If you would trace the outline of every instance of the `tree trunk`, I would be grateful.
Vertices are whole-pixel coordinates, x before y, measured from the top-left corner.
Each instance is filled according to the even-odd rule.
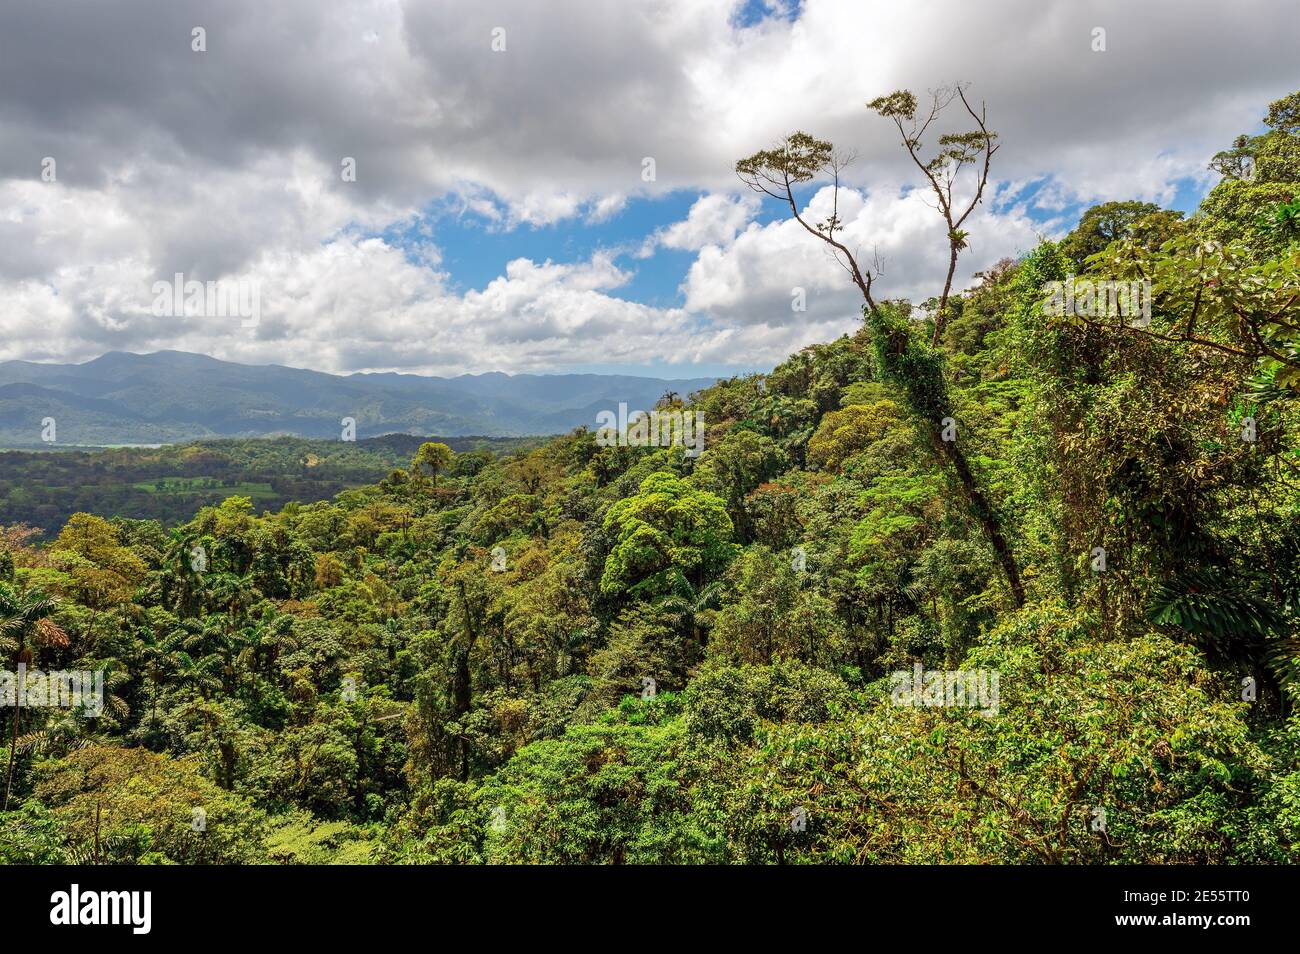
[[[1022,607],[1025,602],[1025,594],[1016,559],[1009,544],[1002,533],[1000,520],[972,472],[965,456],[954,441],[935,440],[937,452],[949,462],[963,488],[972,512],[994,552],[1006,578],[1016,607]]]
[[[972,514],[990,545],[1005,576],[1016,607],[1024,606],[1025,593],[1015,556],[1001,528],[1001,519],[970,467],[969,462],[955,440],[943,440],[938,426],[949,414],[951,405],[940,359],[914,342],[908,329],[880,310],[867,308],[866,315],[876,346],[881,369],[885,376],[902,387],[908,407],[921,422],[929,435],[931,446],[938,459],[948,464],[960,484]]]
[[[949,299],[954,278],[958,257],[958,248],[953,244],[950,249],[950,262],[942,295],[940,299],[938,311],[936,313],[934,333],[932,339],[932,347],[938,347],[940,343],[946,315],[947,303]]]

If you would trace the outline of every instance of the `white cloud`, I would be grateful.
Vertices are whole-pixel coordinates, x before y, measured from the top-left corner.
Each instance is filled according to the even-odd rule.
[[[916,180],[886,122],[865,110],[864,101],[891,89],[969,80],[1002,138],[994,172],[1008,187],[1036,183],[1035,206],[1062,214],[1075,203],[1123,197],[1170,201],[1179,178],[1203,175],[1207,157],[1259,121],[1268,101],[1294,89],[1291,9],[1270,0],[1239,0],[1231,13],[1191,10],[1180,0],[1099,0],[1047,7],[1037,0],[918,5],[806,0],[793,23],[777,17],[740,29],[737,0],[657,0],[652,4],[609,4],[593,0],[367,0],[204,3],[180,0],[156,7],[109,0],[90,5],[7,4],[0,15],[0,316],[2,357],[84,359],[111,348],[172,348],[334,369],[509,370],[683,355],[685,360],[765,363],[856,320],[856,294],[821,246],[791,222],[756,224],[754,198],[737,190],[734,160],[799,127],[857,151],[847,236],[885,259],[881,296],[927,298],[943,279],[943,234],[936,215],[903,186]],[[563,264],[518,259],[482,291],[452,292],[436,227],[407,250],[364,236],[411,225],[427,207],[459,208],[499,233],[576,221],[597,229],[637,199],[685,189],[701,194],[685,219],[645,237],[640,254],[662,247],[695,252],[680,308],[655,308],[625,299],[636,255]],[[255,335],[219,326],[162,323],[137,305],[139,287],[178,270],[204,280],[237,275],[261,280],[268,297]],[[960,277],[1031,244],[1034,230],[1021,207],[992,205],[973,219]],[[196,22],[208,28],[209,53],[192,53],[188,33]],[[792,286],[808,288],[808,313],[789,311]],[[42,157],[58,158],[59,182],[39,181]],[[1108,52],[1090,51],[1093,26],[1107,27]],[[357,182],[340,180],[342,157],[356,158]],[[507,51],[491,51],[491,30],[507,29]],[[656,181],[641,180],[643,156],[656,158]]]
[[[708,246],[729,244],[756,214],[760,204],[757,196],[748,194],[737,195],[709,194],[699,198],[691,207],[686,218],[661,230],[647,242],[642,254],[649,255],[656,245],[679,250],[699,251]]]
[[[727,323],[769,322],[783,312],[790,312],[795,287],[804,289],[808,316],[814,320],[833,321],[839,315],[846,330],[861,311],[861,296],[828,246],[814,238],[792,218],[763,225],[752,224],[727,247],[707,246],[692,265],[684,286],[687,311],[707,312]],[[880,262],[879,297],[909,298],[916,303],[938,292],[934,279],[947,271],[947,249],[944,223],[922,190],[900,193],[881,190],[867,194],[844,188],[839,196],[838,213],[845,227],[839,237],[864,269]],[[1035,226],[1020,210],[994,215],[980,209],[968,221],[972,247],[959,259],[958,287],[964,287],[972,275],[1006,255],[1029,250],[1038,241]],[[801,212],[807,222],[823,221],[830,214],[833,190],[828,186],[819,190]]]

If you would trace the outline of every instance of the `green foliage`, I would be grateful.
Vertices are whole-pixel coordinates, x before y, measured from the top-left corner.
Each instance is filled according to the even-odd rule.
[[[832,145],[802,132],[795,132],[786,138],[779,148],[760,151],[736,163],[736,173],[746,182],[801,183],[811,181],[831,161]]]
[[[709,421],[701,456],[677,448],[600,447],[586,429],[548,440],[219,441],[168,448],[0,456],[0,652],[5,669],[102,670],[106,705],[97,718],[80,706],[0,706],[8,803],[0,812],[0,863],[1121,863],[1125,865],[1300,862],[1300,448],[1294,431],[1300,366],[1300,262],[1295,241],[1297,97],[1273,103],[1265,132],[1214,158],[1223,179],[1193,218],[1139,202],[1090,208],[1068,236],[996,264],[945,302],[867,301],[859,330],[802,350],[774,368],[661,402]],[[801,133],[738,164],[741,179],[770,194],[841,170],[830,144]],[[1052,283],[1150,280],[1150,323],[1050,310]],[[996,678],[997,694],[974,705],[912,705],[910,680],[955,671]],[[989,133],[939,135],[932,173],[942,176],[995,146]],[[901,91],[870,104],[889,119],[925,124],[914,97]],[[954,218],[947,239],[951,259],[971,238]],[[808,228],[830,238],[834,218]]]
[[[1113,242],[1131,238],[1147,249],[1157,250],[1164,242],[1178,234],[1182,213],[1166,211],[1154,204],[1134,201],[1113,201],[1094,206],[1085,211],[1078,225],[1060,242],[1060,250],[1073,264],[1075,271],[1082,271],[1088,258],[1103,251]]]
[[[604,530],[615,540],[601,576],[600,589],[605,594],[629,593],[648,598],[670,594],[698,586],[721,571],[735,554],[735,545],[730,542],[733,526],[722,499],[704,490],[698,490],[672,473],[657,472],[644,479],[635,495],[619,501],[610,508],[603,521]]]
[[[1212,686],[1194,653],[1154,633],[1123,642],[1097,642],[1094,623],[1060,609],[1034,606],[1006,621],[971,654],[965,666],[1000,673],[998,711],[994,718],[975,711],[877,704],[823,728],[789,723],[772,725],[739,773],[731,810],[745,835],[745,861],[911,863],[960,862],[1041,863],[1131,863],[1139,858],[1160,863],[1194,863],[1240,856],[1247,818],[1245,790],[1269,774],[1269,766],[1242,718],[1245,707]],[[807,832],[792,835],[782,821],[796,804],[807,812]]]
[[[838,411],[833,411],[823,416],[821,423],[808,444],[808,463],[812,466],[836,471],[851,457],[885,437],[902,423],[902,416],[897,404],[887,399],[869,405],[851,404]]]
[[[329,864],[370,864],[374,847],[364,831],[345,821],[321,822],[305,811],[279,817],[266,836],[265,841],[268,857],[273,863],[314,865]]]
[[[265,858],[261,839],[265,822],[263,814],[240,797],[224,792],[200,775],[194,760],[157,755],[144,750],[95,746],[76,750],[60,760],[41,766],[34,794],[50,807],[72,853],[80,862],[212,864],[258,863]],[[202,830],[196,830],[195,811],[202,811]]]
[[[349,487],[379,480],[396,468],[407,464],[424,439],[408,435],[395,434],[349,442],[283,437],[273,439],[213,440],[151,448],[49,451],[0,451],[0,525],[28,521],[53,535],[74,512],[87,512],[161,521],[170,527],[189,520],[199,506],[216,504],[230,495],[255,496],[261,506],[277,510],[295,501],[326,501]],[[538,438],[470,438],[447,438],[457,458],[453,465],[471,467],[481,456],[536,445]]]
[[[1269,131],[1257,136],[1239,135],[1231,149],[1218,153],[1209,165],[1223,177],[1202,203],[1199,218],[1200,230],[1205,237],[1222,242],[1239,240],[1264,253],[1278,253],[1295,240],[1293,217],[1285,210],[1298,199],[1297,185],[1300,181],[1300,133],[1295,120],[1300,94],[1294,93],[1272,103],[1264,120]]]
[[[723,607],[717,615],[709,646],[710,657],[737,663],[768,663],[778,659],[795,659],[826,664],[845,653],[843,624],[837,619],[829,602],[823,594],[802,588],[802,572],[794,568],[790,559],[758,545],[750,548],[733,566],[730,575],[737,598]]]
[[[447,444],[439,442],[426,442],[421,445],[412,462],[412,470],[430,476],[436,486],[438,474],[449,468],[453,460],[453,453]]]
[[[485,854],[488,863],[687,863],[707,860],[708,843],[693,823],[684,766],[678,755],[684,727],[676,719],[665,726],[614,723],[575,727],[559,740],[537,743],[520,752],[507,768],[485,785],[477,797],[486,831]]]

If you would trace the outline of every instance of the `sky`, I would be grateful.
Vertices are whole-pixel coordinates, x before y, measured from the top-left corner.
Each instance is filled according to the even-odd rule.
[[[986,108],[1001,145],[956,278],[965,287],[979,270],[1069,230],[1082,210],[1100,201],[1139,199],[1191,212],[1215,180],[1206,162],[1240,133],[1257,131],[1269,102],[1295,90],[1294,4],[1277,0],[1060,0],[617,0],[61,0],[0,0],[0,360],[82,362],[108,351],[186,350],[250,364],[281,364],[339,373],[615,372],[680,377],[765,371],[803,346],[855,330],[862,301],[823,245],[737,180],[734,162],[800,128],[856,154],[839,199],[845,239],[863,258],[881,261],[877,296],[922,301],[940,290],[947,264],[945,229],[889,123],[865,107],[876,95],[962,83]],[[177,276],[255,295],[257,313],[160,308],[158,287]],[[829,186],[814,181],[798,197],[812,216],[829,207]],[[793,289],[805,289],[806,311],[792,309]],[[965,131],[956,115],[941,131]]]

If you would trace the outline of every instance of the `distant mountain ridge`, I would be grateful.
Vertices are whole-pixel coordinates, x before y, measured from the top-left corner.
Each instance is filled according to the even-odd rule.
[[[251,437],[284,434],[321,438],[338,437],[343,417],[355,418],[358,438],[394,433],[453,436],[476,435],[499,437],[564,433],[580,425],[594,426],[597,412],[625,402],[632,408],[649,408],[668,390],[684,395],[715,383],[715,378],[666,379],[602,374],[511,375],[499,372],[446,378],[389,372],[342,375],[275,365],[244,365],[186,352],[164,351],[147,354],[112,352],[82,364],[44,364],[17,360],[0,363],[0,447],[41,446],[42,420],[54,418],[58,445],[164,443],[216,437]]]

